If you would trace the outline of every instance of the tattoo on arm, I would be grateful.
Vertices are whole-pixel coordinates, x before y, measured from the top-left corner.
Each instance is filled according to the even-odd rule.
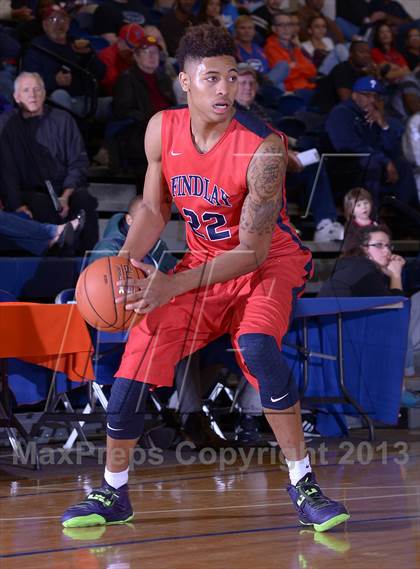
[[[252,159],[247,173],[248,193],[242,208],[240,224],[240,228],[249,233],[264,235],[273,233],[282,204],[282,188],[287,162],[285,147],[281,139],[274,135],[264,141]]]

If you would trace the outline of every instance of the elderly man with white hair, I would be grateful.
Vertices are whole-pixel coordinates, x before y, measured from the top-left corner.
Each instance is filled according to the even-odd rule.
[[[21,212],[38,221],[58,224],[76,217],[80,210],[86,211],[86,222],[83,233],[80,237],[81,249],[85,250],[93,247],[97,240],[98,234],[97,216],[95,211],[97,203],[87,190],[86,174],[89,163],[83,140],[75,121],[66,111],[51,108],[45,104],[46,92],[42,79],[38,74],[23,72],[15,80],[14,98],[18,108],[0,115],[0,185],[1,199],[6,210],[13,212]]]

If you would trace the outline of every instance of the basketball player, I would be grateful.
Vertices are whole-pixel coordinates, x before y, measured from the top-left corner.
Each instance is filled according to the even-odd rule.
[[[343,505],[326,497],[317,484],[304,446],[298,392],[280,350],[281,341],[287,330],[294,297],[302,291],[311,268],[311,253],[302,246],[287,220],[284,183],[287,160],[285,138],[257,120],[235,110],[234,105],[238,77],[233,40],[223,28],[204,25],[189,28],[179,47],[180,83],[188,98],[188,107],[160,112],[149,121],[145,142],[148,164],[142,207],[138,212],[128,234],[124,247],[136,264],[146,271],[148,278],[129,281],[139,291],[130,295],[126,308],[146,315],[131,332],[108,406],[107,464],[102,487],[93,491],[84,501],[69,508],[62,517],[63,526],[74,527],[128,522],[134,516],[127,491],[129,455],[142,432],[145,384],[171,385],[174,367],[178,361],[225,333],[230,333],[239,362],[246,377],[259,390],[263,408],[286,459],[290,477],[289,494],[303,524],[324,532],[348,519],[349,515]],[[143,258],[156,241],[169,219],[173,200],[187,223],[188,252],[173,274],[167,275],[134,260]]]

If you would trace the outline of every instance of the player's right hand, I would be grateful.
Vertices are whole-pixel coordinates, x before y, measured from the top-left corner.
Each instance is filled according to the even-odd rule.
[[[119,287],[129,287],[132,289],[137,289],[136,291],[116,299],[117,304],[126,302],[125,309],[132,310],[140,314],[147,314],[156,308],[169,302],[174,295],[173,293],[172,276],[164,273],[147,264],[136,261],[131,261],[133,265],[141,269],[147,276],[142,279],[131,279],[116,282]]]

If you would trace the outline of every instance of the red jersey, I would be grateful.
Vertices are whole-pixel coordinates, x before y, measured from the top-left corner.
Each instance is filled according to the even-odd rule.
[[[247,172],[252,157],[264,139],[275,132],[264,123],[246,112],[237,111],[222,137],[210,151],[204,154],[199,153],[193,143],[190,128],[190,116],[188,107],[163,111],[162,126],[162,171],[174,202],[187,224],[187,243],[195,263],[199,264],[225,251],[230,250],[239,245],[239,225],[242,206],[247,193]],[[290,225],[287,217],[285,189],[284,185],[279,190],[283,195],[283,205],[273,236],[269,257],[288,254],[302,247],[294,230]]]

